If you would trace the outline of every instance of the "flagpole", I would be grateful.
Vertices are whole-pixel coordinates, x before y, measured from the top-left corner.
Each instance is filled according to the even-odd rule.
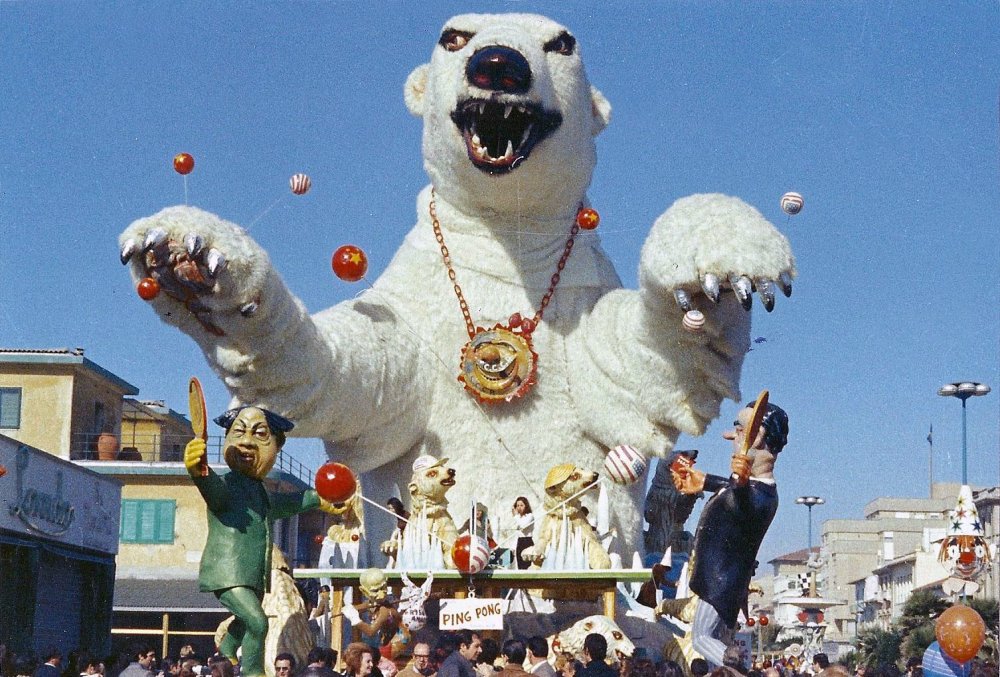
[[[933,424],[931,424],[929,433],[926,439],[927,439],[929,446],[929,497],[933,498]]]

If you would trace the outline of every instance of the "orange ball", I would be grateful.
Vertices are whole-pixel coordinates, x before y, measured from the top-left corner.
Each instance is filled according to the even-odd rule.
[[[319,468],[316,475],[315,488],[320,497],[331,503],[343,503],[349,500],[357,490],[357,481],[353,472],[344,464],[333,462],[328,462]]]
[[[160,292],[160,284],[155,278],[148,277],[139,281],[136,288],[137,293],[142,300],[150,301],[157,297]]]
[[[751,617],[746,619],[746,626],[749,627],[753,627],[756,623],[755,619]]]
[[[980,615],[968,606],[958,604],[951,607],[941,614],[935,624],[935,635],[944,654],[958,662],[964,664],[976,656],[985,639],[986,626]]]
[[[589,208],[581,208],[578,212],[576,219],[576,223],[581,229],[588,230],[596,229],[600,221],[599,215],[597,211]]]
[[[767,626],[769,623],[769,618],[766,616],[761,616],[759,619],[759,624],[762,626]]]
[[[194,160],[193,156],[187,153],[179,153],[174,157],[173,162],[174,168],[176,172],[182,175],[186,175],[192,172],[194,168]]]
[[[367,272],[367,257],[362,249],[354,245],[343,245],[334,252],[331,263],[333,271],[339,279],[350,282],[355,282],[361,280]]]

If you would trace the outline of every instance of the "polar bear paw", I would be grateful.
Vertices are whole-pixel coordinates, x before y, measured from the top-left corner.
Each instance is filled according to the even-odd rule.
[[[242,317],[251,317],[256,313],[270,266],[267,255],[242,228],[194,207],[178,206],[165,209],[156,215],[135,221],[119,236],[120,258],[124,266],[130,263],[134,279],[153,278],[159,285],[161,296],[152,303],[161,316],[174,317],[177,303],[183,305],[208,333],[220,336],[226,333],[220,325],[219,316],[225,312],[238,310]]]
[[[751,310],[754,290],[769,313],[774,308],[777,289],[787,297],[791,295],[795,266],[789,241],[753,207],[739,199],[719,194],[702,194],[680,199],[656,221],[642,252],[640,272],[644,286],[671,292],[679,307],[686,312],[696,307],[691,298],[701,291],[714,303],[718,303],[722,293],[731,289],[745,310]]]

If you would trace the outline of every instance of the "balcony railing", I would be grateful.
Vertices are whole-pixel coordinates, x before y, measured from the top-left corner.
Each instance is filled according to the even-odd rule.
[[[119,443],[118,451],[112,454],[98,452],[98,442],[101,435],[92,433],[74,434],[70,455],[71,460],[81,460],[119,462],[180,463],[183,459],[184,448],[191,439],[191,435],[124,434]],[[288,473],[309,485],[313,483],[314,471],[282,451],[275,462],[274,470]],[[222,449],[223,436],[209,436],[207,442],[207,456],[210,465],[225,465]]]

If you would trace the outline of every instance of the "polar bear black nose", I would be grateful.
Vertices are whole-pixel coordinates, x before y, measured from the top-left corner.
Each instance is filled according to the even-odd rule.
[[[524,93],[529,90],[531,83],[531,70],[528,61],[520,52],[505,46],[490,46],[479,49],[469,60],[466,70],[467,81],[478,88],[511,93]]]

